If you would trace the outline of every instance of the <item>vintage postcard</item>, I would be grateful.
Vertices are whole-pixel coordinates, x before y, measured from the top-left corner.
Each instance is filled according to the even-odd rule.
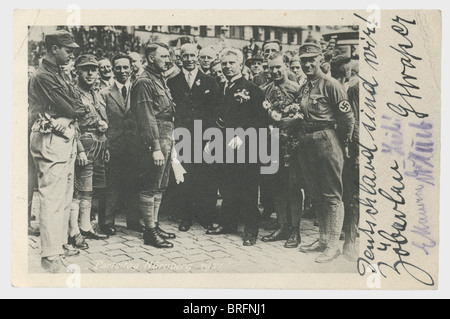
[[[436,290],[439,285],[439,250],[441,79],[441,13],[437,10],[384,10],[374,7],[366,11],[196,10],[86,10],[73,6],[66,10],[17,10],[14,14],[14,95],[12,284],[16,287],[106,287],[283,289]]]

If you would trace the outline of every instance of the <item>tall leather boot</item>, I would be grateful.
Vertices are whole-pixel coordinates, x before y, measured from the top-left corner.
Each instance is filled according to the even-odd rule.
[[[146,245],[155,247],[159,249],[169,249],[174,247],[175,246],[171,243],[167,241],[159,235],[158,230],[157,228],[152,228],[150,229],[146,229],[144,233],[144,244]]]
[[[359,207],[353,206],[346,208],[346,215],[344,221],[345,239],[345,243],[343,249],[343,254],[346,259],[350,261],[354,262],[358,260],[359,256],[356,243],[357,231],[359,216],[358,217],[359,212],[358,209]]]

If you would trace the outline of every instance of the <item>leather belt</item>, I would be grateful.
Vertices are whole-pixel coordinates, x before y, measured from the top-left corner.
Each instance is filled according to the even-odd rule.
[[[309,122],[301,125],[299,129],[301,133],[302,132],[306,134],[326,130],[332,129],[336,129],[336,123],[332,122],[322,122],[324,123],[318,122]]]

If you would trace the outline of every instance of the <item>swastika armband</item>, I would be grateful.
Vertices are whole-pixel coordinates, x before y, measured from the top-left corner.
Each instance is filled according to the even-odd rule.
[[[351,103],[350,105],[349,101],[345,100],[343,101],[339,104],[339,110],[344,113],[349,113],[351,110]]]

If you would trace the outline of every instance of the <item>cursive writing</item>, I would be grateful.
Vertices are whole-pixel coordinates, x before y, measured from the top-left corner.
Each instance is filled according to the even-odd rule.
[[[402,77],[400,81],[395,81],[396,87],[399,89],[394,93],[400,97],[406,105],[399,103],[387,103],[387,106],[395,113],[403,117],[408,117],[411,112],[419,118],[424,118],[429,116],[428,114],[419,112],[415,109],[411,101],[423,99],[417,92],[421,90],[417,83],[418,78],[410,73],[412,70],[416,69],[414,62],[423,60],[422,58],[411,53],[414,48],[414,44],[408,37],[410,33],[408,26],[416,26],[417,24],[415,20],[407,20],[398,16],[392,20],[393,22],[392,29],[396,33],[401,36],[403,43],[399,43],[395,46],[390,46],[394,51],[400,54],[400,61],[402,70],[401,75]]]
[[[394,184],[389,191],[379,188],[379,194],[389,201],[393,206],[394,217],[395,221],[392,225],[392,231],[381,230],[377,233],[384,239],[379,243],[378,251],[387,251],[390,249],[397,256],[397,260],[391,264],[384,262],[378,262],[380,274],[387,278],[385,269],[393,270],[396,274],[400,275],[406,273],[417,281],[425,285],[430,286],[434,286],[434,279],[428,272],[416,265],[405,260],[411,255],[405,248],[409,241],[404,234],[408,228],[408,224],[406,218],[406,214],[400,209],[406,202],[402,192],[405,190],[404,177],[400,172],[398,163],[394,160],[394,164],[391,168]]]

